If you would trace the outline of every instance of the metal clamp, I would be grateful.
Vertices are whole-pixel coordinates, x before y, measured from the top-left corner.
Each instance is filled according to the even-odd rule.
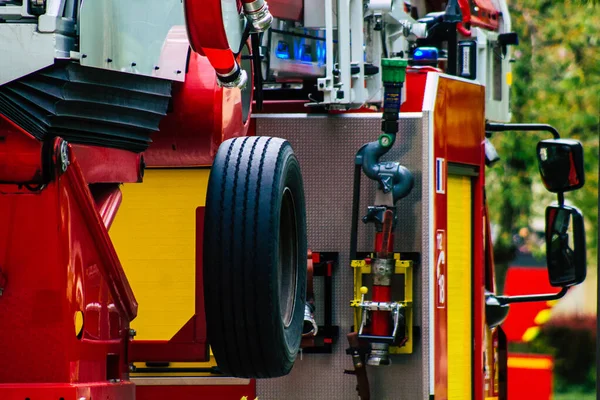
[[[235,88],[244,89],[246,85],[248,80],[247,73],[236,63],[232,71],[226,74],[221,74],[217,73],[217,82],[220,87],[229,88]]]
[[[247,18],[256,32],[264,32],[270,28],[273,20],[273,17],[269,10],[268,4],[263,0],[255,0],[255,1],[242,4]]]
[[[358,330],[359,338],[364,339],[392,344],[396,342],[400,321],[401,314],[400,311],[404,308],[403,304],[396,302],[381,302],[365,301],[363,296],[363,300],[355,306],[362,308],[360,329]],[[380,336],[364,335],[363,332],[367,319],[369,311],[384,311],[391,312],[394,324],[393,331],[391,336]]]

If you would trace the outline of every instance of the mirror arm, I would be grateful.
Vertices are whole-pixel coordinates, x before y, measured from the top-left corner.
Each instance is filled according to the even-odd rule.
[[[493,132],[518,131],[544,131],[549,132],[553,135],[554,139],[560,139],[559,132],[555,128],[550,125],[546,124],[531,124],[509,123],[495,123],[487,122],[485,127],[486,135],[487,135]]]
[[[564,193],[562,192],[558,192],[557,194],[557,198],[559,206],[564,206]]]
[[[546,301],[557,300],[565,296],[568,291],[568,287],[563,287],[559,293],[553,294],[528,295],[520,296],[496,296],[501,305],[505,305],[513,303],[521,303],[542,301]]]

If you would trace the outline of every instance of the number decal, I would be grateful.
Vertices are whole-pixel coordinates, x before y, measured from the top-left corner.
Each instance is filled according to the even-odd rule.
[[[437,285],[436,296],[436,304],[437,308],[445,308],[446,306],[446,239],[444,230],[438,230],[436,234],[436,281]]]

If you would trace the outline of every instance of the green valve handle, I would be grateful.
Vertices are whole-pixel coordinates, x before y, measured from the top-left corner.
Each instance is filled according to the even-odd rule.
[[[381,60],[382,72],[382,80],[384,84],[401,84],[405,82],[406,70],[408,65],[408,61],[404,59],[396,58],[386,58]]]
[[[395,138],[394,135],[386,133],[382,133],[379,137],[378,139],[379,143],[383,148],[387,148],[392,146],[394,142]]]

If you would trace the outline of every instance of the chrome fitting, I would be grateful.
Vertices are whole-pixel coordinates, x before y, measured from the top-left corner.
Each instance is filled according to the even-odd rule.
[[[220,87],[229,88],[235,88],[244,89],[247,83],[248,79],[246,72],[236,63],[234,69],[230,73],[226,74],[221,74],[217,73],[217,82]]]
[[[313,337],[317,335],[318,331],[318,326],[314,318],[313,309],[309,303],[305,304],[304,321],[303,327],[302,336],[309,336]]]
[[[372,343],[371,347],[371,351],[367,359],[367,365],[374,366],[387,366],[391,365],[391,361],[389,357],[389,345],[384,343]]]
[[[60,161],[59,159],[60,167],[60,171],[61,173],[65,173],[67,169],[70,164],[70,153],[67,141],[62,141],[61,140],[59,152],[60,150]]]
[[[273,17],[269,10],[268,5],[265,0],[255,0],[255,1],[248,3],[243,4],[245,14],[247,18],[256,32],[264,32],[270,28],[273,20]]]
[[[400,312],[404,307],[401,303],[395,302],[382,302],[364,301],[357,305],[362,309],[361,318],[361,322],[358,333],[360,337],[363,333],[368,317],[368,313],[371,311],[382,311],[391,312],[391,316],[394,322],[392,336],[395,338],[397,335],[401,320],[403,317]]]
[[[395,267],[395,259],[385,259],[379,258],[372,260],[372,264],[373,284],[381,286],[391,286],[391,280]]]

